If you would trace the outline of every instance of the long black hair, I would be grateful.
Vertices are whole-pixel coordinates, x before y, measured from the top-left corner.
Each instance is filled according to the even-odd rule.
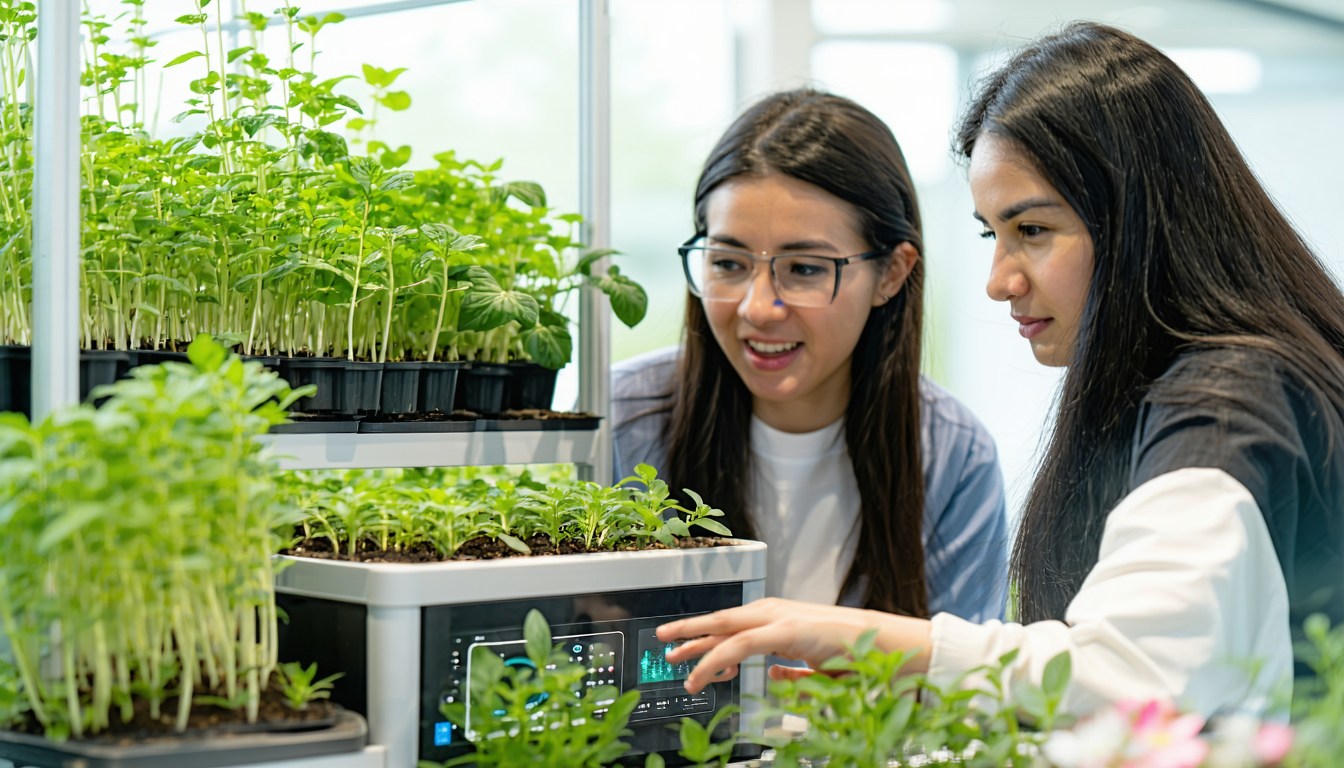
[[[958,129],[958,150],[968,159],[983,134],[1011,142],[1063,196],[1086,224],[1094,248],[1094,270],[1071,361],[1061,389],[1055,427],[1024,511],[1011,562],[1011,574],[1018,587],[1020,620],[1060,619],[1097,559],[1105,517],[1128,490],[1132,442],[1144,396],[1176,397],[1192,393],[1155,392],[1154,384],[1184,350],[1216,347],[1248,348],[1270,352],[1323,401],[1344,408],[1344,296],[1257,180],[1211,106],[1188,76],[1158,49],[1124,32],[1096,23],[1075,23],[1026,47],[984,83]]]
[[[919,259],[896,296],[872,310],[852,356],[850,401],[845,416],[845,438],[861,497],[856,555],[841,592],[846,594],[866,577],[864,606],[921,617],[928,613],[922,541],[924,486],[919,435],[920,399],[918,388],[923,312],[923,259]],[[863,236],[875,250],[906,243],[923,252],[918,205],[904,157],[890,129],[870,112],[850,100],[813,90],[804,89],[773,95],[752,106],[732,124],[707,159],[694,196],[696,233],[705,234],[707,197],[729,179],[745,175],[782,174],[815,185],[854,206]],[[668,474],[672,488],[695,488],[725,510],[727,525],[739,536],[754,537],[754,526],[749,516],[751,395],[715,339],[700,301],[688,293],[683,351],[667,427]],[[885,269],[891,256],[877,262]]]

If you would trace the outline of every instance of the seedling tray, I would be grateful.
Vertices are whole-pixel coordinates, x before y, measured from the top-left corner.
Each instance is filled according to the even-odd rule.
[[[461,371],[470,367],[470,363],[456,362],[422,362],[416,410],[421,413],[440,412],[451,412],[454,408],[454,402]]]
[[[276,434],[304,434],[327,433],[355,433],[359,431],[360,422],[350,417],[339,419],[304,419],[292,421],[288,423],[275,425],[269,429],[269,433]]]
[[[368,420],[360,422],[358,432],[365,434],[431,433],[464,433],[480,431],[479,424],[483,423],[478,420],[431,420],[427,419],[415,421],[384,421]]]
[[[384,363],[384,368],[379,413],[402,414],[417,412],[419,408],[420,391],[425,364],[417,362]]]
[[[56,744],[41,736],[0,730],[0,759],[10,760],[17,766],[41,768],[214,768],[358,752],[366,745],[368,728],[363,717],[356,713],[342,710],[338,712],[334,722],[314,729],[311,722],[279,725],[264,732],[245,732],[211,729],[191,734],[151,738],[127,744],[101,740],[72,741]]]

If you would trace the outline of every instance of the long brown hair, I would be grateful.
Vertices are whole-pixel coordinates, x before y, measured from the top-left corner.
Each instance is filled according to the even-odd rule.
[[[1328,426],[1338,431],[1344,391],[1344,296],[1256,179],[1208,101],[1180,68],[1152,45],[1112,27],[1082,21],[1031,44],[985,82],[959,128],[959,150],[967,159],[984,133],[1013,142],[1072,206],[1088,228],[1094,251],[1094,272],[1045,457],[1027,501],[1011,560],[1011,577],[1019,588],[1019,620],[1060,619],[1097,561],[1106,517],[1128,490],[1139,408],[1144,398],[1188,402],[1212,393],[1180,390],[1158,380],[1182,352],[1201,348],[1257,349],[1277,357],[1327,408],[1320,411]]]
[[[850,401],[845,414],[845,439],[861,498],[856,555],[842,589],[842,596],[867,577],[864,606],[918,617],[928,614],[922,539],[924,484],[921,456],[919,379],[923,306],[923,269],[921,256],[895,297],[872,310],[852,356]],[[696,233],[705,234],[708,196],[727,180],[742,175],[783,174],[814,185],[851,204],[857,211],[863,237],[877,250],[908,242],[923,253],[917,200],[901,150],[887,125],[853,101],[805,88],[775,95],[755,104],[734,122],[707,159],[694,196]],[[738,536],[753,537],[756,531],[748,512],[751,471],[750,426],[753,398],[714,338],[700,300],[688,294],[684,342],[665,438],[668,446],[667,474],[672,488],[696,488],[725,511],[725,522]],[[891,256],[877,262],[884,269]]]

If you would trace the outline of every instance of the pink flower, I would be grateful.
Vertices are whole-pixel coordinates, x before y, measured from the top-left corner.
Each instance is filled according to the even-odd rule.
[[[1131,736],[1123,752],[1122,768],[1197,768],[1208,754],[1208,744],[1198,737],[1205,721],[1197,714],[1180,715],[1178,710],[1168,701],[1156,700],[1143,703],[1127,700],[1118,703],[1115,708],[1129,717],[1132,724]]]
[[[1292,728],[1286,725],[1278,723],[1264,723],[1255,736],[1253,750],[1258,761],[1268,764],[1276,764],[1283,760],[1292,746],[1294,735]]]

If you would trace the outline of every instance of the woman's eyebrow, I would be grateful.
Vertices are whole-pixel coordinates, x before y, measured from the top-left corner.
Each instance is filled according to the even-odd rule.
[[[784,251],[809,250],[825,250],[838,252],[837,248],[829,242],[816,240],[805,240],[784,244],[779,250]]]
[[[998,218],[1002,221],[1007,221],[1012,219],[1031,209],[1046,207],[1055,208],[1061,207],[1060,203],[1045,197],[1033,197],[1018,202],[1004,209],[998,214]]]

